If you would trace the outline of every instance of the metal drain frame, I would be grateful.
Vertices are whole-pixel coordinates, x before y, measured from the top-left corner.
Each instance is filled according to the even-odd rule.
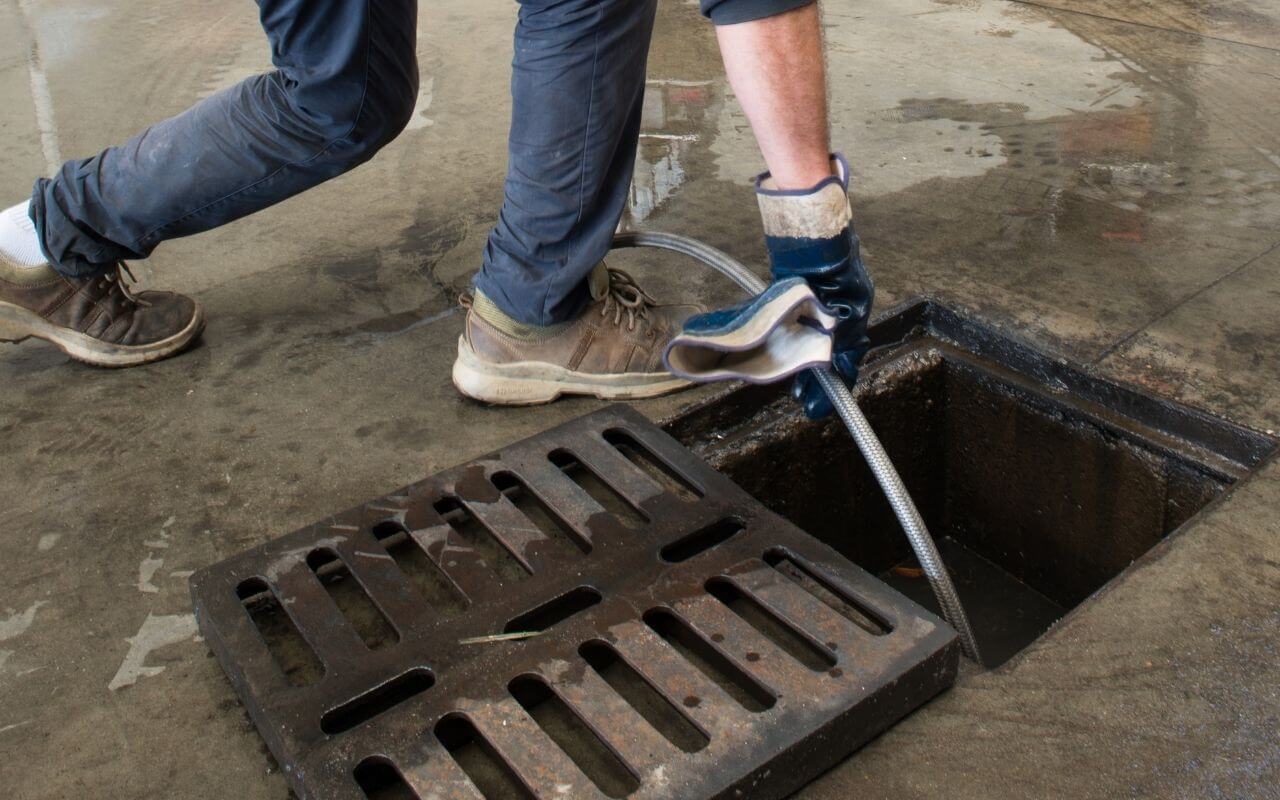
[[[432,732],[440,718],[463,714],[535,798],[605,796],[512,698],[506,685],[520,675],[539,675],[640,781],[632,798],[785,797],[955,681],[960,646],[951,628],[767,509],[626,405],[612,406],[402,489],[197,572],[190,584],[199,628],[302,800],[364,798],[353,774],[368,759],[391,764],[419,798],[480,798],[480,794]],[[706,747],[690,754],[670,743],[585,663],[578,648],[589,641],[606,641],[645,681],[710,739]],[[236,592],[245,581],[265,581],[324,667],[323,678],[300,688],[287,682]],[[719,657],[770,690],[777,700],[767,710],[751,713],[654,633],[641,619],[652,609],[666,609],[684,620]],[[366,648],[307,566],[307,556],[319,547],[335,552],[399,635],[399,643],[376,651]],[[466,600],[467,612],[443,619],[422,599],[370,529],[390,521],[403,527]],[[805,666],[707,592],[706,581],[722,576],[776,618],[834,656],[835,664],[823,672]],[[435,686],[341,733],[325,735],[321,716],[415,669],[431,671]],[[467,645],[459,640],[502,633],[508,621],[584,585],[598,591],[604,599],[530,639]],[[592,549],[573,556],[548,548],[545,537],[490,480],[497,473],[512,473]],[[531,574],[504,582],[433,507],[442,498],[456,498]],[[891,629],[882,636],[867,632],[762,559],[782,552]],[[627,528],[548,459],[565,450],[648,520],[638,528]],[[621,454],[604,434],[622,431],[701,494],[697,500],[683,500]],[[733,538],[675,564],[658,556],[664,547],[728,518],[743,526]]]

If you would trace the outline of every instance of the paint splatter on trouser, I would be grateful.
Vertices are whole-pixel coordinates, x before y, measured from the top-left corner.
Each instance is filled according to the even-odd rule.
[[[145,258],[162,241],[205,231],[277,203],[363,163],[399,134],[411,117],[418,93],[415,0],[259,0],[262,24],[270,41],[275,70],[246,80],[92,158],[67,162],[52,179],[37,180],[30,207],[46,255],[62,274],[82,277],[104,272],[120,260]],[[497,225],[490,235],[477,285],[508,314],[530,324],[548,324],[574,317],[586,301],[585,277],[607,250],[625,203],[633,169],[656,0],[526,0],[520,3],[512,76],[513,112],[504,200]],[[702,0],[702,12],[717,24],[731,24],[781,13],[814,0]]]

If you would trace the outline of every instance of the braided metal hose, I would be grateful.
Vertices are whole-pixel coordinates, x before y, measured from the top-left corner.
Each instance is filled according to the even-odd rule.
[[[904,531],[947,621],[957,632],[966,656],[981,664],[976,639],[954,586],[922,517],[878,438],[845,384],[827,367],[812,370],[878,481]],[[724,274],[753,296],[763,292],[767,284],[744,265],[723,252],[695,239],[675,234],[656,232],[629,232],[616,235],[613,244],[614,249],[633,247],[654,247],[674,251],[694,258]]]

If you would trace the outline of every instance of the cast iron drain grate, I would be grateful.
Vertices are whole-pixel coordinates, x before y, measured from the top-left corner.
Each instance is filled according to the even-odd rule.
[[[199,626],[297,793],[304,798],[780,797],[799,787],[947,686],[955,677],[959,649],[951,628],[763,507],[633,410],[615,405],[274,541],[195,574],[192,589]]]

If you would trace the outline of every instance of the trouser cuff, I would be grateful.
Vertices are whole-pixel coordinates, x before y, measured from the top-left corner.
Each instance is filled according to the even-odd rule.
[[[57,191],[55,182],[46,178],[40,178],[35,182],[30,202],[30,215],[35,226],[41,249],[52,268],[63,276],[82,280],[92,278],[108,273],[120,259],[114,258],[106,252],[106,247],[95,247],[99,252],[100,260],[91,258],[72,249],[72,244],[92,238],[78,227],[62,210],[55,197]]]
[[[752,21],[773,16],[811,4],[817,0],[700,0],[700,12],[718,26]]]

